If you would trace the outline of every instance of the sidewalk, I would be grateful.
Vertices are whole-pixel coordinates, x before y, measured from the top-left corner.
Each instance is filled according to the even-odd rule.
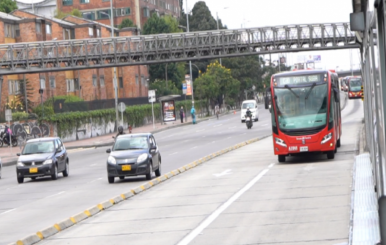
[[[64,144],[67,150],[71,149],[86,148],[96,147],[111,146],[115,140],[111,137],[116,135],[116,133],[112,134],[107,134],[102,136],[96,137],[75,141],[65,142]],[[133,134],[138,133],[155,133],[163,131],[171,128],[180,127],[188,125],[191,125],[192,121],[191,117],[187,118],[187,122],[181,123],[179,117],[175,122],[171,122],[166,124],[156,123],[153,130],[153,124],[146,125],[139,127],[133,128],[132,131]],[[16,147],[12,147],[12,152],[10,147],[4,146],[0,148],[0,154],[1,162],[3,166],[8,166],[15,165],[18,158],[16,154],[21,152],[22,147],[18,146]],[[213,116],[202,118],[197,119],[197,123],[213,118]],[[125,133],[128,133],[128,130],[125,130]]]

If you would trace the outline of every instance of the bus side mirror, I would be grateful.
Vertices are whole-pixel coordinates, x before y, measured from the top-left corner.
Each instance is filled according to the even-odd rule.
[[[269,109],[269,100],[267,96],[265,96],[264,99],[265,105],[265,109]]]

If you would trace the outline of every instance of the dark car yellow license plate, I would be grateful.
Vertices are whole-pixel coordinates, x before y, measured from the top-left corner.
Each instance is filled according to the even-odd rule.
[[[122,171],[130,171],[131,169],[131,165],[122,165]]]
[[[31,173],[37,173],[38,172],[38,168],[30,168],[29,171]]]

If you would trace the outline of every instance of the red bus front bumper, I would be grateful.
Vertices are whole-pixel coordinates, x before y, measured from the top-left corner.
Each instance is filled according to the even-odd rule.
[[[348,92],[348,98],[351,99],[360,99],[362,96],[362,92]]]
[[[334,130],[327,131],[327,128],[316,134],[312,135],[296,136],[291,136],[280,133],[280,136],[273,133],[273,137],[274,155],[288,155],[301,153],[312,152],[327,152],[335,149],[336,139],[335,135]]]

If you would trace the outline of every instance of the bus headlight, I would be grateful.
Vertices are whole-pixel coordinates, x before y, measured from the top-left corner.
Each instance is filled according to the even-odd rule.
[[[330,134],[325,135],[322,140],[321,143],[322,144],[323,144],[329,141],[329,139],[330,141],[332,137],[332,133],[328,133]]]
[[[277,138],[275,138],[276,145],[277,144],[281,146],[286,147],[287,147],[286,143],[281,139]]]

